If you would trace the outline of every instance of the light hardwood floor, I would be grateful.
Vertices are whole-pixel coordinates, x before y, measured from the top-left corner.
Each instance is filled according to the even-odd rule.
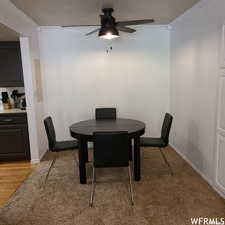
[[[0,162],[0,207],[8,200],[19,187],[26,178],[32,171],[32,169],[36,167],[35,165],[30,164],[30,162],[27,162],[23,161],[21,162],[8,162],[6,163]]]

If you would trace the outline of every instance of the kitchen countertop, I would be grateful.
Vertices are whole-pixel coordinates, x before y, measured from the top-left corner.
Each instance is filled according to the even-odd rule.
[[[13,108],[15,109],[11,109],[3,110],[5,109],[0,110],[0,114],[14,113],[26,113],[26,110],[22,110],[18,108]]]

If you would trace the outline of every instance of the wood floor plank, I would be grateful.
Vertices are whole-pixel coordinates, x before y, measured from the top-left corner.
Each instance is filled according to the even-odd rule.
[[[11,197],[20,186],[22,183],[32,171],[32,170],[37,166],[29,163],[31,162],[26,162],[22,161],[23,162],[10,162],[0,163],[0,207]]]

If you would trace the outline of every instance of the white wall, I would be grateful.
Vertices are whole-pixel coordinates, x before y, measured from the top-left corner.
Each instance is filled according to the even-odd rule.
[[[44,83],[45,102],[46,115],[52,115],[56,128],[57,134],[59,139],[70,138],[69,131],[69,126],[78,121],[94,118],[94,111],[96,107],[116,107],[118,111],[118,116],[121,117],[137,119],[144,121],[147,125],[146,134],[155,136],[159,135],[164,114],[169,108],[169,45],[170,41],[169,30],[164,26],[157,26],[153,27],[148,26],[139,26],[136,33],[132,34],[126,34],[121,32],[121,38],[110,42],[99,39],[96,34],[88,37],[83,36],[93,28],[76,28],[72,29],[52,28],[47,29],[43,28],[40,32],[40,41],[42,68]],[[107,54],[105,50],[111,46],[114,49]]]
[[[171,38],[171,111],[175,118],[171,137],[173,146],[211,183],[214,183],[215,173],[215,162],[216,149],[215,142],[216,128],[217,106],[218,82],[220,34],[221,28],[225,18],[224,14],[225,8],[225,4],[224,0],[203,0],[172,23]]]
[[[25,90],[26,93],[27,107],[28,123],[30,140],[31,152],[31,161],[35,163],[39,161],[40,158],[47,148],[45,134],[43,128],[43,102],[38,102],[36,94],[37,90],[35,74],[34,66],[33,64],[35,59],[39,59],[38,33],[37,32],[38,25],[36,24],[28,17],[21,11],[14,6],[9,0],[0,0],[0,23],[4,24],[21,35],[21,37],[27,37],[28,44],[27,48],[23,49],[25,43],[25,39],[21,39],[21,47],[23,66]]]

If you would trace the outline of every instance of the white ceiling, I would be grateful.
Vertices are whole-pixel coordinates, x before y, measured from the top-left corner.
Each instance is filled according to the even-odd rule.
[[[168,24],[200,0],[34,0],[10,0],[16,7],[20,9],[26,14],[30,17],[38,24],[42,26],[46,26],[71,25],[71,24],[78,25],[94,25],[99,24],[99,19],[98,15],[101,13],[101,9],[105,7],[113,7],[115,11],[113,15],[119,20],[151,19],[151,18],[155,19],[157,24]]]
[[[10,29],[2,24],[0,24],[0,41],[18,41],[20,36],[18,33]]]

